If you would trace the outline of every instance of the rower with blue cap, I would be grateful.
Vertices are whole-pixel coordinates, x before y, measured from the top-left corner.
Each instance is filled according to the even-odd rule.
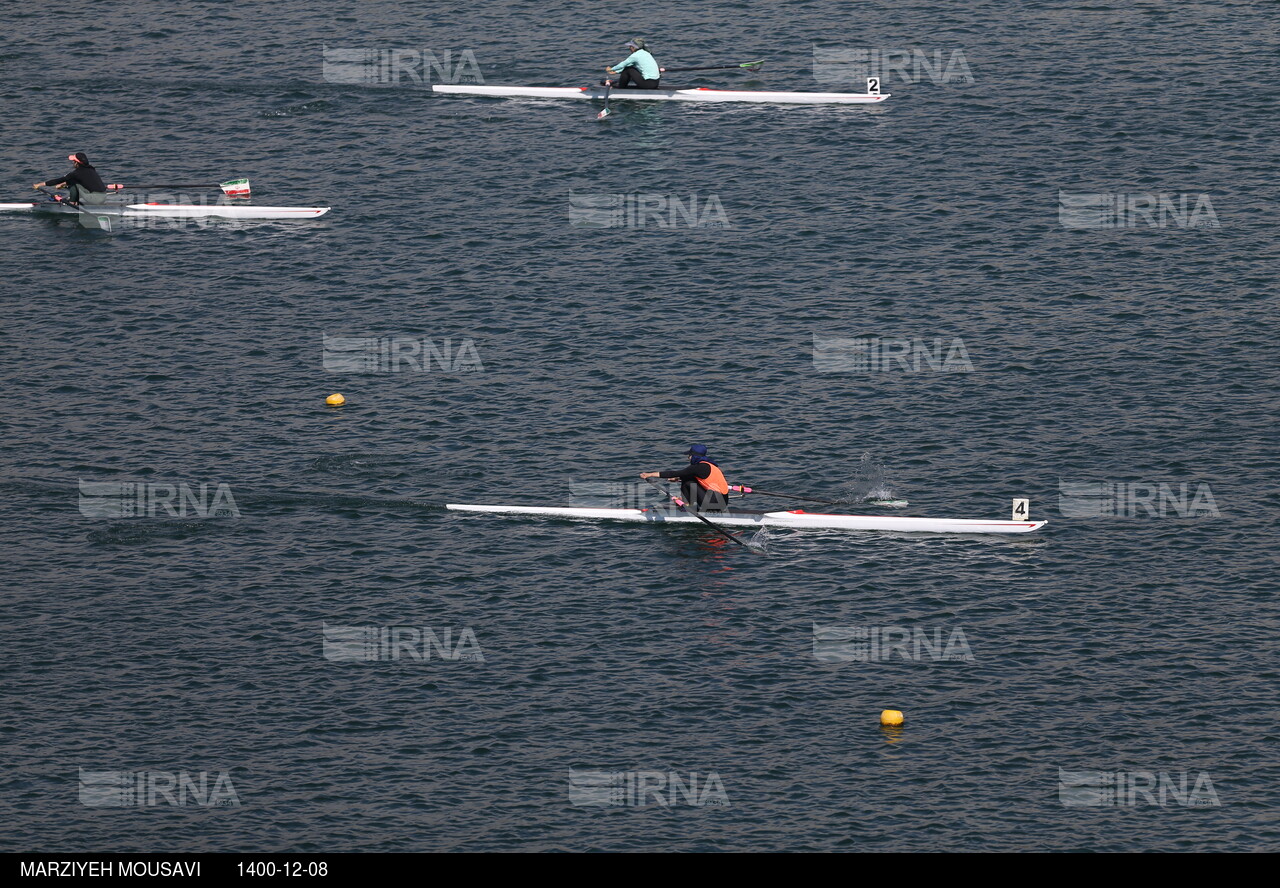
[[[608,74],[618,76],[612,82],[613,88],[660,89],[661,70],[653,55],[648,51],[645,40],[635,37],[624,45],[633,52],[617,66],[605,68]],[[605,80],[601,85],[608,85],[611,81]]]
[[[701,444],[694,444],[686,452],[690,464],[682,469],[666,472],[646,472],[639,474],[642,479],[657,478],[681,482],[683,500],[696,506],[697,511],[723,511],[728,509],[729,486],[721,469],[708,458],[708,448]]]

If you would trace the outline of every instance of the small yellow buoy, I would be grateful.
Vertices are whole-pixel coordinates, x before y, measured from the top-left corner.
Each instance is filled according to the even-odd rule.
[[[343,395],[339,393],[335,393],[326,398],[326,404],[329,406],[341,406],[345,403],[345,399]]]
[[[880,723],[885,726],[898,726],[903,724],[904,718],[902,712],[895,710],[885,710],[881,712]]]

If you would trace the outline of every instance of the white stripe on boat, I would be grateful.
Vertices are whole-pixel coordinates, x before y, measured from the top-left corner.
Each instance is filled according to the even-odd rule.
[[[889,97],[888,93],[877,95],[870,94],[725,90],[703,88],[647,90],[649,89],[613,89],[610,94],[611,100],[666,100],[708,102],[736,102],[798,104],[863,104],[878,103]],[[606,94],[603,87],[568,88],[472,85],[441,85],[432,85],[432,90],[437,93],[511,97],[590,99],[602,100]]]
[[[970,519],[941,519],[914,517],[846,515],[792,511],[757,513],[702,513],[717,525],[749,527],[826,528],[830,529],[952,533],[1025,533],[1037,530],[1045,525],[1046,521],[1017,521]],[[461,511],[651,523],[700,523],[697,517],[691,514],[671,511],[607,508],[540,507],[496,505],[445,504],[447,509]]]

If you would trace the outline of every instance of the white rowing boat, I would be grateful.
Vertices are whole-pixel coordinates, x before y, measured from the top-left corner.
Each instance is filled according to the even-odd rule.
[[[615,89],[608,94],[611,100],[722,102],[734,102],[784,104],[872,104],[884,101],[891,94],[874,94],[726,90],[705,88],[682,89]],[[441,85],[432,85],[433,93],[458,94],[503,97],[523,97],[604,100],[605,87],[570,88],[470,85]]]
[[[131,218],[215,218],[257,220],[318,218],[329,211],[330,207],[278,207],[210,204],[174,204],[158,203],[93,205],[76,208],[60,202],[45,201],[41,202],[0,203],[0,212],[23,211],[63,215],[109,216]]]
[[[1028,533],[1043,527],[1047,521],[1017,521],[970,519],[943,519],[870,515],[846,515],[797,511],[790,511],[702,513],[717,525],[735,527],[771,527],[805,529],[820,528],[846,530],[872,530],[906,532],[960,533]],[[681,523],[700,523],[698,517],[690,513],[664,509],[537,507],[498,505],[445,504],[447,509],[458,511],[664,524]]]

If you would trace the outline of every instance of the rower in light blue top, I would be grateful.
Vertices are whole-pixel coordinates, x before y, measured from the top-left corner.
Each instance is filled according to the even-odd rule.
[[[615,88],[659,89],[661,71],[653,55],[647,50],[645,41],[640,38],[635,38],[624,45],[633,51],[625,60],[615,66],[605,68],[609,75],[618,75],[611,85]]]

